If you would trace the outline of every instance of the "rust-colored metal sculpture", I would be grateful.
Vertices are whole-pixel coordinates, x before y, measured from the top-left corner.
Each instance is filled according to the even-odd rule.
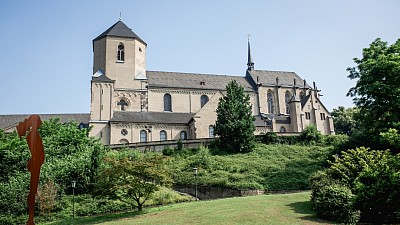
[[[29,147],[31,153],[31,157],[28,161],[27,166],[28,170],[31,172],[30,185],[30,189],[27,202],[28,202],[29,216],[28,220],[26,224],[30,225],[34,225],[34,214],[35,200],[35,196],[37,192],[40,175],[40,171],[41,167],[44,162],[45,158],[44,153],[43,143],[38,130],[42,123],[41,118],[37,115],[31,115],[29,118],[19,123],[16,127],[19,137],[23,137],[27,131],[29,131],[26,136],[27,143]]]

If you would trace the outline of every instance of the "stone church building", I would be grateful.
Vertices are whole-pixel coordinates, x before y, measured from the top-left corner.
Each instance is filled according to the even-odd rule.
[[[294,72],[255,70],[250,51],[250,44],[248,44],[248,56],[247,69],[244,76],[235,76],[157,71],[146,71],[146,52],[147,44],[127,26],[122,21],[118,21],[92,41],[94,54],[93,73],[91,84],[91,107],[89,124],[93,127],[89,134],[102,140],[103,144],[119,144],[169,140],[210,138],[214,137],[214,126],[216,119],[216,110],[219,102],[229,81],[236,80],[250,97],[256,130],[255,134],[270,132],[292,133],[301,132],[307,125],[314,124],[322,134],[334,134],[334,130],[332,118],[320,99],[319,91],[315,85],[311,86]]]

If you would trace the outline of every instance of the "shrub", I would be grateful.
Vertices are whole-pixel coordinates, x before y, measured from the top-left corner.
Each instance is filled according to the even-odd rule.
[[[396,157],[390,157],[387,159],[383,159],[379,161],[374,165],[363,170],[356,179],[355,192],[357,194],[356,201],[356,207],[362,211],[363,220],[374,223],[387,223],[396,224],[400,223],[400,154]]]
[[[11,176],[8,182],[0,183],[0,214],[11,214],[15,216],[19,216],[27,212],[27,197],[29,190],[29,173],[22,173],[18,172],[12,178]]]
[[[168,156],[172,156],[175,152],[173,148],[167,147],[165,148],[164,148],[162,152],[164,154],[162,155]]]
[[[181,139],[180,138],[177,142],[177,145],[176,150],[178,151],[182,151],[183,147],[183,144]]]
[[[388,156],[389,152],[377,151],[373,150],[369,150],[369,148],[359,147],[361,148],[352,149],[342,153],[342,157],[335,157],[335,161],[330,163],[330,167],[327,171],[329,175],[334,179],[338,180],[344,184],[352,188],[354,187],[354,181],[364,169],[375,164],[377,162]]]
[[[336,156],[334,162],[330,162],[330,167],[322,171],[315,174],[310,178],[311,182],[312,195],[311,199],[317,212],[322,218],[331,219],[340,218],[339,222],[354,223],[358,211],[361,211],[361,220],[370,223],[400,223],[400,155],[393,156],[389,151],[377,151],[362,147],[343,152],[341,157]],[[342,206],[343,211],[332,209],[328,207],[337,207]]]
[[[263,139],[263,143],[268,144],[274,144],[279,142],[279,138],[277,134],[274,132],[268,132],[262,137],[264,137]]]
[[[323,141],[325,146],[328,146],[341,147],[345,145],[346,145],[349,140],[349,136],[341,134],[337,135],[330,135],[324,136]]]
[[[322,138],[322,136],[321,134],[314,125],[310,125],[306,127],[305,127],[303,131],[301,132],[300,139],[303,142],[307,144],[315,144],[320,142]]]
[[[0,224],[5,225],[25,224],[28,218],[28,216],[20,216],[16,217],[15,215],[11,214],[0,214]]]
[[[192,200],[192,196],[188,195],[184,195],[177,192],[171,189],[165,187],[161,187],[160,190],[155,192],[152,196],[150,200],[146,202],[146,205],[162,205],[175,203],[191,201]]]
[[[313,205],[319,195],[320,190],[324,187],[334,184],[334,180],[330,178],[326,172],[324,171],[317,171],[317,172],[310,176],[310,188],[312,192],[311,195],[311,200]]]
[[[333,184],[320,188],[318,192],[315,192],[314,201],[314,207],[319,217],[333,221],[349,224],[356,224],[360,217],[360,212],[354,209],[355,196],[348,187],[338,184]]]
[[[49,212],[54,208],[56,204],[57,190],[56,186],[53,180],[47,180],[43,185],[39,185],[39,187],[37,193],[37,200],[39,203],[39,208],[41,212],[41,214],[44,214]]]

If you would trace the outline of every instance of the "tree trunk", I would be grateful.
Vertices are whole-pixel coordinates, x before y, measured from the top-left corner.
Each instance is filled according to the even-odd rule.
[[[138,207],[137,205],[138,211],[142,211],[143,205],[143,204],[138,203]]]

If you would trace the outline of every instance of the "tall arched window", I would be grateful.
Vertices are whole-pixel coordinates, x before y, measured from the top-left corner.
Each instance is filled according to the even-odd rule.
[[[273,95],[270,93],[268,93],[267,96],[268,112],[269,114],[273,114],[274,112],[274,106]]]
[[[206,95],[202,95],[201,98],[201,107],[203,107],[209,100],[208,96]]]
[[[121,99],[117,104],[120,108],[121,111],[125,111],[128,106],[128,103],[125,101],[127,100]]]
[[[281,125],[280,131],[281,133],[285,133],[286,132],[286,128],[282,126]]]
[[[290,114],[289,101],[290,103],[291,97],[292,97],[290,92],[288,90],[285,94],[286,111],[286,114]]]
[[[180,134],[180,139],[182,140],[186,140],[187,138],[187,133],[185,131],[181,131]]]
[[[209,136],[210,138],[214,138],[214,127],[215,126],[211,125],[209,127]]]
[[[303,99],[305,96],[304,92],[302,90],[299,95],[301,101],[302,99],[303,101]]]
[[[121,42],[118,46],[117,55],[117,60],[120,61],[124,61],[124,46]]]
[[[141,130],[140,133],[140,142],[142,143],[147,142],[147,131],[145,130]]]
[[[160,141],[166,141],[167,139],[167,132],[165,130],[161,130],[160,133]]]
[[[167,94],[164,95],[164,111],[172,111],[172,102],[171,95],[167,93]]]

